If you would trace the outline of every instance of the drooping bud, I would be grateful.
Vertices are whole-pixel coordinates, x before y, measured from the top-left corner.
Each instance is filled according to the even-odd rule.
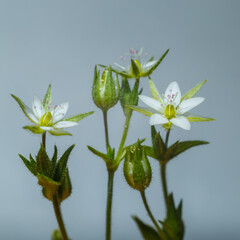
[[[144,147],[141,146],[140,141],[138,141],[138,143],[126,149],[126,152],[124,164],[124,175],[127,182],[131,187],[142,192],[143,191],[148,187],[151,181],[152,177],[152,173],[150,164],[145,151]]]
[[[105,69],[101,77],[100,70],[97,70],[97,66],[95,66],[94,83],[93,81],[92,95],[95,105],[104,111],[106,111],[117,103],[119,99],[120,91],[118,79],[117,73],[115,80],[113,79],[112,74],[112,70],[111,65],[109,68],[105,68]]]

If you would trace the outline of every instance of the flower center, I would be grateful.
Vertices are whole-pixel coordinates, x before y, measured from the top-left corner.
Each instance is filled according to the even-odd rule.
[[[47,112],[41,117],[39,125],[42,126],[48,126],[52,125],[52,114],[49,112]]]
[[[175,117],[176,113],[175,107],[171,104],[168,104],[165,109],[164,113],[166,118],[169,120]]]

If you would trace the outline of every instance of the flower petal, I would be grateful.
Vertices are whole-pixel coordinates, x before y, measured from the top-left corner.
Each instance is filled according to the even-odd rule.
[[[41,126],[40,127],[41,129],[47,131],[48,131],[53,129],[53,127]]]
[[[67,135],[72,136],[72,134],[68,132],[61,129],[54,129],[48,132],[51,133],[49,134],[56,136],[60,136]]]
[[[165,92],[165,97],[164,101],[166,105],[167,104],[171,103],[175,106],[178,106],[180,102],[181,98],[181,93],[177,82],[171,82],[168,86]]]
[[[143,70],[147,70],[153,66],[155,64],[156,64],[157,61],[153,60],[155,61],[150,61],[143,65]]]
[[[162,104],[158,101],[154,99],[147,96],[141,95],[139,95],[139,97],[141,100],[143,102],[150,107],[160,112],[162,112],[163,108]]]
[[[66,128],[78,125],[78,123],[71,121],[61,121],[59,122],[55,124],[54,123],[54,128]]]
[[[45,112],[43,108],[42,103],[38,97],[36,96],[34,96],[34,99],[32,105],[33,112],[37,119],[39,119],[43,116],[44,112]]]
[[[189,121],[187,120],[188,119],[182,116],[178,116],[180,117],[173,118],[169,121],[171,122],[175,125],[179,127],[184,129],[185,130],[190,130],[191,126]]]
[[[202,97],[195,97],[197,98],[186,99],[188,100],[183,100],[180,104],[177,110],[177,114],[182,114],[190,110],[198,105],[204,101],[204,98]]]
[[[169,122],[166,118],[159,114],[154,114],[150,117],[149,122],[150,125],[164,124]]]
[[[127,68],[118,64],[119,63],[114,63],[119,69],[123,70],[127,70]]]
[[[54,111],[53,112],[53,123],[55,123],[63,119],[68,109],[69,104],[67,102],[56,106]]]

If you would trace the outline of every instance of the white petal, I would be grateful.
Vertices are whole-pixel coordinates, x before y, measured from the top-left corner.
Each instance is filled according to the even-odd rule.
[[[149,61],[151,62],[147,62],[147,63],[143,65],[144,70],[148,69],[155,65],[157,61]]]
[[[33,112],[37,119],[40,119],[43,115],[45,112],[44,108],[43,107],[42,103],[38,97],[36,96],[34,96],[34,99],[32,105]]]
[[[170,120],[173,124],[177,126],[186,130],[190,130],[191,126],[189,121],[184,117],[182,116],[178,116],[180,117],[173,118]]]
[[[122,70],[127,70],[127,68],[116,63],[114,63],[116,66]]]
[[[159,114],[154,114],[150,117],[149,122],[150,125],[164,124],[169,122],[166,118]]]
[[[38,124],[39,121],[38,120],[35,115],[34,115],[32,111],[31,112],[27,112],[28,115],[34,123]]]
[[[162,112],[163,108],[162,104],[158,101],[154,99],[147,96],[141,95],[139,95],[140,100],[150,107],[160,112]]]
[[[48,131],[53,129],[53,127],[50,127],[40,126],[41,129]]]
[[[182,114],[190,110],[198,105],[204,101],[204,98],[200,97],[195,97],[197,98],[186,99],[188,100],[183,100],[180,104],[177,110],[177,114]]]
[[[59,122],[55,124],[54,123],[54,128],[66,128],[78,125],[78,123],[71,121],[61,121]]]
[[[177,82],[171,82],[168,86],[165,92],[165,98],[164,100],[165,104],[173,104],[174,106],[178,106],[180,102],[181,98],[181,93]]]
[[[67,102],[62,104],[56,106],[56,107],[53,113],[53,123],[55,123],[63,119],[66,114],[66,113],[68,109],[69,104]]]

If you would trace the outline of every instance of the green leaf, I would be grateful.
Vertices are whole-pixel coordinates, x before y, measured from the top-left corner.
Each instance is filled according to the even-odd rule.
[[[38,176],[38,184],[42,186],[48,191],[52,194],[55,194],[58,189],[59,185],[59,183],[46,176],[42,174],[38,173],[37,178]]]
[[[144,107],[135,106],[129,105],[125,105],[125,107],[129,108],[138,112],[145,115],[146,116],[150,117],[150,116],[154,114],[148,110],[150,110],[151,109]]]
[[[173,158],[185,151],[193,147],[201,145],[209,144],[209,142],[205,141],[196,140],[194,141],[189,141],[179,142],[176,149],[175,149],[174,153],[172,157]],[[172,144],[172,146],[170,148],[174,146]]]
[[[94,113],[96,111],[93,111],[89,112],[81,114],[75,116],[70,118],[64,119],[64,121],[71,121],[78,122],[88,116]]]
[[[51,177],[53,178],[55,174],[56,166],[58,151],[56,145],[54,147],[54,152],[53,156],[51,160],[52,166]]]
[[[30,161],[29,162],[26,158],[19,154],[20,157],[25,165],[32,174],[36,176],[37,174],[37,172],[36,165]]]
[[[51,84],[49,84],[49,86],[45,95],[43,102],[43,106],[45,109],[46,110],[49,108],[47,107],[51,105],[52,96],[51,89]]]
[[[19,98],[12,94],[11,95],[17,102],[27,118],[32,122],[34,123],[34,121],[29,117],[28,113],[31,113],[32,111],[29,107],[22,102]]]
[[[167,161],[168,161],[174,157],[175,155],[175,153],[178,147],[179,143],[179,141],[175,142],[172,146],[170,146],[164,154],[163,159]]]
[[[139,73],[139,68],[136,62],[132,59],[131,60],[131,67],[134,77],[138,77],[140,72]]]
[[[198,84],[188,92],[181,98],[181,101],[192,98],[194,95],[195,97],[195,94],[199,91],[203,84],[207,82],[207,80],[204,80],[204,81]]]
[[[45,132],[46,131],[40,128],[40,127],[36,125],[30,125],[32,126],[27,125],[29,126],[25,126],[22,128],[30,131],[35,134],[41,134]]]
[[[189,115],[185,117],[191,122],[200,122],[211,121],[215,121],[215,119],[211,118],[204,117],[193,115]]]
[[[106,65],[98,64],[98,66],[105,68],[107,68],[107,66]]]
[[[90,146],[87,146],[90,151],[96,155],[101,158],[107,163],[111,161],[111,157],[110,159],[109,156],[95,149]]]
[[[167,49],[167,51],[163,54],[161,58],[159,58],[159,59],[155,64],[154,66],[153,64],[153,67],[143,74],[142,73],[142,77],[144,77],[148,76],[155,70],[165,57],[169,51],[169,49]]]
[[[41,143],[40,149],[36,158],[37,162],[37,172],[41,174],[45,174],[44,175],[49,177],[51,176],[52,166],[51,162],[47,154],[45,149]]]
[[[71,181],[69,175],[69,173],[67,167],[64,171],[64,172],[61,179],[60,184],[58,191],[58,198],[60,202],[61,202],[66,199],[71,195],[72,191],[72,186]]]
[[[149,225],[146,224],[142,221],[136,216],[131,217],[133,218],[133,219],[136,223],[138,227],[141,232],[142,236],[143,236],[144,240],[162,240],[157,232],[154,228]]]
[[[65,135],[72,136],[72,134],[68,132],[61,129],[55,129],[48,131],[51,135],[57,136],[61,136]]]
[[[152,144],[155,157],[156,158],[159,160],[161,160],[163,155],[166,151],[166,146],[160,134],[160,132],[157,133],[155,127],[153,126],[152,125],[151,130]]]
[[[156,87],[155,86],[155,85],[149,76],[149,84],[152,96],[155,100],[158,100],[161,104],[165,104],[164,103]]]
[[[64,172],[67,167],[67,164],[70,154],[72,151],[75,145],[76,144],[74,144],[70,146],[64,153],[57,163],[56,168],[56,170],[54,178],[56,181],[60,181],[60,179],[61,179]]]

